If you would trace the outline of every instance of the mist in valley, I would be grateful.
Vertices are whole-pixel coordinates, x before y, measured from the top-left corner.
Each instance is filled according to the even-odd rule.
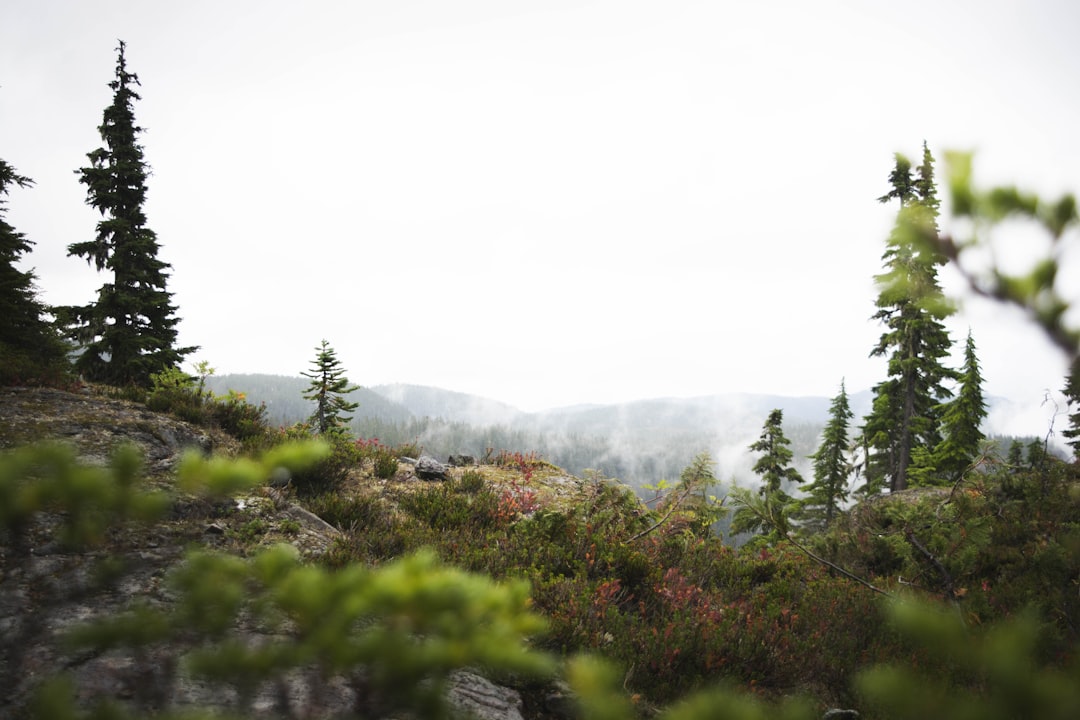
[[[591,470],[635,488],[643,497],[650,494],[646,487],[665,479],[673,483],[696,455],[706,451],[714,461],[719,486],[713,492],[721,497],[729,486],[758,487],[758,479],[751,469],[757,457],[748,448],[759,436],[771,409],[784,410],[784,434],[791,442],[794,466],[808,483],[814,478],[809,455],[818,449],[831,398],[746,394],[729,394],[690,398],[665,398],[610,405],[579,405],[528,414],[499,401],[432,387],[400,384],[358,388],[348,399],[359,403],[349,428],[357,437],[376,438],[385,445],[418,444],[424,453],[445,461],[450,454],[470,454],[479,460],[501,450],[531,452],[579,477]],[[268,422],[285,427],[308,419],[314,404],[302,397],[310,381],[304,377],[252,374],[209,376],[205,383],[214,393],[240,392],[253,404],[265,403]],[[1023,408],[1009,401],[992,398],[987,433],[997,437],[1002,455],[1015,437],[1026,444],[1036,438],[1008,430],[1023,413],[1047,412],[1045,407]],[[848,395],[857,420],[852,422],[852,434],[870,408],[871,391],[865,390]]]
[[[383,444],[394,445],[415,442],[429,455],[443,459],[452,454],[468,454],[478,459],[501,450],[532,452],[579,477],[590,469],[639,489],[666,479],[673,482],[696,455],[706,451],[716,463],[715,473],[720,483],[754,486],[757,478],[750,470],[755,458],[747,447],[758,438],[769,411],[778,406],[785,411],[785,434],[791,441],[797,469],[808,479],[813,475],[807,456],[815,450],[828,412],[829,399],[740,394],[680,399],[657,399],[612,405],[581,405],[534,413],[522,412],[505,403],[441,389],[410,385],[388,385],[357,389],[348,399],[359,403],[350,426],[357,437],[378,438]],[[268,375],[227,375],[207,378],[207,386],[216,393],[243,392],[248,402],[265,404],[268,421],[287,426],[309,418],[313,405],[302,397],[309,382],[305,378]],[[852,396],[857,413],[869,403],[869,393]]]

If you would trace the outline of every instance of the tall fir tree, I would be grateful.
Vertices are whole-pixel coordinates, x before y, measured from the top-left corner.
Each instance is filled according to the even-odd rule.
[[[1024,460],[1024,446],[1022,441],[1014,439],[1011,443],[1007,452],[1006,461],[1009,471],[1014,472],[1018,471],[1023,466]]]
[[[758,493],[762,495],[781,493],[786,485],[804,483],[803,479],[796,469],[790,466],[793,456],[790,446],[790,441],[783,433],[783,413],[781,409],[775,409],[770,412],[759,439],[749,446],[750,451],[763,453],[751,469],[762,478],[762,485]]]
[[[6,198],[12,185],[27,188],[33,184],[32,180],[17,173],[11,165],[0,158],[0,384],[46,381],[60,378],[66,365],[64,345],[51,324],[45,316],[47,309],[38,299],[35,286],[35,276],[32,270],[21,271],[16,265],[25,253],[31,251],[33,243],[6,221]]]
[[[87,185],[87,203],[102,214],[93,240],[68,245],[68,254],[82,257],[99,271],[110,270],[114,278],[99,289],[96,303],[64,308],[58,313],[70,338],[82,346],[74,367],[88,379],[115,385],[149,386],[151,375],[176,366],[197,347],[177,347],[176,309],[166,288],[169,265],[158,258],[157,234],[148,227],[143,208],[146,198],[149,169],[143,158],[143,148],[137,140],[142,130],[135,122],[133,104],[141,97],[134,91],[139,79],[126,68],[125,44],[120,41],[114,79],[108,86],[114,91],[112,103],[105,109],[99,130],[104,146],[87,154],[91,164],[76,171],[82,184]]]
[[[1065,384],[1064,393],[1068,403],[1069,413],[1069,427],[1062,432],[1067,439],[1067,443],[1073,448],[1075,460],[1080,461],[1080,357],[1073,359]]]
[[[884,272],[875,278],[880,289],[873,318],[887,326],[871,355],[888,357],[888,379],[875,386],[872,409],[863,426],[861,444],[865,450],[866,491],[874,492],[887,485],[893,492],[906,489],[913,456],[932,451],[941,440],[939,426],[942,403],[952,395],[943,383],[956,375],[941,363],[950,353],[952,343],[942,322],[950,311],[938,282],[937,270],[946,261],[925,238],[937,236],[938,203],[933,170],[933,158],[924,142],[922,161],[913,177],[910,162],[898,153],[890,181],[893,188],[878,201],[900,200],[901,206],[883,258]]]
[[[805,528],[811,530],[826,529],[832,522],[849,496],[848,481],[852,472],[852,466],[848,456],[849,450],[849,429],[853,414],[843,380],[839,393],[831,402],[829,419],[824,429],[821,445],[810,457],[813,463],[814,481],[806,487],[807,497],[801,501],[800,518]]]
[[[743,489],[735,488],[732,492],[733,499],[739,507],[734,513],[730,530],[732,535],[763,530],[767,532],[758,542],[773,544],[789,532],[788,514],[794,500],[784,487],[805,482],[800,473],[790,465],[793,457],[789,440],[784,434],[782,409],[774,409],[769,414],[759,439],[749,446],[750,450],[761,454],[752,467],[753,472],[759,476],[762,482],[756,499]]]
[[[300,373],[312,380],[307,391],[303,397],[314,402],[316,407],[308,422],[321,434],[342,434],[352,418],[344,414],[355,410],[360,404],[349,402],[343,397],[359,388],[350,385],[340,361],[325,339],[320,346],[316,348],[317,355],[312,364],[312,373]]]
[[[955,397],[944,406],[941,417],[941,440],[929,455],[930,461],[925,463],[916,463],[918,469],[912,473],[916,484],[950,483],[960,478],[977,457],[985,437],[980,427],[988,412],[982,388],[983,379],[978,361],[974,339],[969,330],[965,345],[964,362],[959,378],[959,387]]]

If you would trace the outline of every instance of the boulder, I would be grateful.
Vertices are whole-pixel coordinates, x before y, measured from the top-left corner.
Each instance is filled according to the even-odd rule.
[[[417,461],[415,467],[417,477],[423,480],[436,481],[446,480],[448,476],[448,467],[433,458],[429,456],[421,456]]]
[[[454,454],[449,456],[448,463],[452,467],[463,467],[472,466],[476,464],[474,456],[461,454]]]

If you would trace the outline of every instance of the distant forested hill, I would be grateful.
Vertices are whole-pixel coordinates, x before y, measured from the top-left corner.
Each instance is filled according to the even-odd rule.
[[[529,414],[498,401],[432,387],[396,384],[361,388],[348,397],[359,403],[350,429],[359,437],[376,438],[392,446],[415,441],[427,454],[444,459],[450,454],[463,453],[482,458],[487,451],[531,451],[578,476],[590,468],[639,488],[665,478],[673,482],[698,453],[708,452],[717,463],[716,476],[724,483],[754,484],[756,478],[751,471],[754,458],[747,447],[756,440],[771,409],[784,410],[784,430],[792,445],[796,467],[808,481],[813,478],[808,455],[816,449],[828,412],[830,398],[743,394],[655,399],[612,405],[582,405]],[[310,383],[306,378],[270,375],[236,374],[208,378],[208,386],[218,394],[233,390],[245,393],[251,403],[265,402],[270,422],[285,425],[305,420],[312,413],[312,404],[301,397]],[[872,393],[864,391],[849,396],[857,418],[868,412]]]
[[[232,374],[219,376],[209,376],[205,384],[216,393],[224,394],[231,390],[244,393],[252,404],[266,403],[268,420],[273,424],[289,425],[308,419],[314,410],[314,404],[303,397],[311,381],[305,377],[259,374]],[[406,422],[414,416],[408,409],[387,399],[382,395],[365,388],[361,388],[349,395],[349,399],[360,404],[355,414],[357,419],[376,418],[393,422]]]
[[[497,401],[431,387],[408,385],[387,385],[360,389],[349,397],[359,403],[351,429],[361,437],[377,437],[386,444],[416,442],[436,458],[459,452],[481,457],[489,450],[535,451],[548,460],[578,475],[588,467],[636,486],[654,483],[662,478],[674,480],[695,455],[708,451],[718,463],[718,477],[727,481],[734,475],[749,483],[752,460],[746,447],[757,438],[768,412],[775,407],[785,408],[785,429],[799,460],[814,450],[828,409],[828,399],[738,394],[685,399],[660,399],[613,405],[576,406],[529,414]],[[287,425],[308,418],[312,404],[301,397],[309,382],[306,378],[268,375],[227,375],[208,378],[208,387],[221,394],[230,389],[244,393],[252,403],[265,402],[270,421]]]
[[[373,386],[371,390],[399,407],[405,408],[412,416],[438,418],[480,426],[518,423],[526,415],[510,405],[490,399],[433,387],[403,384]]]

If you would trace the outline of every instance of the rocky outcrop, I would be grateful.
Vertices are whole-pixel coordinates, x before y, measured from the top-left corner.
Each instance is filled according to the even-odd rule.
[[[467,671],[457,671],[451,675],[447,695],[450,705],[476,720],[523,720],[522,710],[523,704],[521,696],[517,691],[497,685],[475,673]]]
[[[55,542],[55,518],[42,515],[26,533],[18,552],[0,536],[0,688],[0,717],[18,716],[41,681],[63,670],[73,679],[78,705],[87,707],[96,699],[108,699],[136,707],[238,711],[238,699],[233,689],[193,677],[183,670],[183,647],[154,643],[136,652],[117,649],[100,652],[74,651],[62,641],[67,631],[94,619],[120,616],[137,603],[167,611],[179,602],[167,579],[183,560],[185,548],[196,546],[247,555],[259,547],[283,541],[295,545],[306,558],[322,555],[340,534],[319,517],[291,502],[280,489],[269,487],[248,495],[218,502],[176,495],[166,519],[151,526],[113,527],[100,545],[86,552],[69,552]],[[185,450],[229,452],[236,446],[230,438],[195,427],[127,401],[42,389],[0,389],[0,447],[7,448],[43,439],[61,439],[75,446],[83,461],[103,465],[119,444],[136,444],[146,459],[147,483],[156,488],[174,490],[173,470]],[[314,671],[300,670],[258,688],[244,714],[250,717],[336,717],[352,714],[365,705],[363,677],[316,678]],[[452,676],[445,696],[453,707],[486,720],[521,720],[523,703],[518,691],[497,685],[473,672],[460,671]],[[253,620],[243,620],[233,633],[245,643],[260,644],[280,639]],[[416,467],[431,479],[446,478],[447,467],[423,457]],[[106,568],[123,568],[120,574],[101,572]]]
[[[104,464],[115,447],[126,443],[136,445],[141,451],[151,475],[168,473],[185,450],[193,448],[205,453],[215,450],[227,452],[238,444],[226,435],[199,428],[166,415],[154,412],[137,403],[85,393],[73,393],[47,388],[0,388],[0,447],[10,447],[48,439],[65,441],[76,447],[81,457],[91,463]]]

